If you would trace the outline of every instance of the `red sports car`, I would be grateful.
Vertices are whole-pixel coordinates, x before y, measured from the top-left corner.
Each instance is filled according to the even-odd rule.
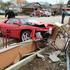
[[[38,22],[38,21],[26,18],[12,18],[10,19],[3,21],[5,22],[0,22],[0,30],[1,28],[2,35],[9,37],[15,38],[19,40],[24,41],[31,39],[33,40],[46,38],[48,33],[49,34],[50,34],[52,30],[53,26],[52,24],[45,24],[41,22]]]

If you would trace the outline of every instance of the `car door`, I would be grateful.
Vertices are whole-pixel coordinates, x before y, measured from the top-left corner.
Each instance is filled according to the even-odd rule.
[[[3,28],[3,29],[5,33],[5,35],[8,35],[8,37],[19,38],[20,29],[18,28],[21,26],[14,24],[14,22],[19,23],[19,20],[14,18],[13,19],[9,19],[5,24]]]

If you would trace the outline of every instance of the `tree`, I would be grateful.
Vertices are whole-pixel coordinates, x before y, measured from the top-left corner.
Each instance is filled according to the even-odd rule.
[[[70,0],[69,0],[67,4],[67,7],[70,7]]]
[[[0,3],[0,7],[1,9],[5,9],[6,5],[5,3]]]
[[[10,5],[10,3],[8,2],[6,3],[2,2],[1,4],[0,2],[0,7],[1,9],[5,9],[9,7]]]

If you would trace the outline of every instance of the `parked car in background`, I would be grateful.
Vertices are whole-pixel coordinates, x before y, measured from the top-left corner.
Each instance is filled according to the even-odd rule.
[[[44,16],[47,16],[48,17],[52,15],[51,12],[47,11],[44,11]]]
[[[50,12],[46,10],[35,10],[29,15],[32,16],[36,16],[40,17],[43,16],[48,17],[52,15],[51,12]]]
[[[4,11],[8,10],[12,10],[15,14],[16,15],[18,15],[18,11],[19,13],[18,8],[9,8]],[[19,8],[19,10],[20,10],[20,9]]]
[[[32,39],[33,40],[37,39],[41,39],[48,38],[47,35],[48,33],[50,35],[52,31],[53,27],[53,24],[45,24],[41,22],[39,22],[35,20],[24,18],[13,18],[9,19],[4,21],[5,22],[0,22],[0,27],[1,31],[5,31],[1,33],[3,34],[1,35],[8,36],[8,38],[11,37],[11,38],[15,38],[19,40],[24,41]]]
[[[66,10],[65,13],[65,15],[70,16],[70,10]]]
[[[29,15],[32,16],[36,16],[40,17],[43,16],[43,11],[41,10],[35,10]]]
[[[5,15],[5,10],[0,9],[0,15]]]
[[[66,16],[70,16],[70,8],[63,8],[64,11],[65,9],[64,13]]]

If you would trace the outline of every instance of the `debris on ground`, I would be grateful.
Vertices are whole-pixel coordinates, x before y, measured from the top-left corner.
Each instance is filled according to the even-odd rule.
[[[62,52],[60,51],[56,51],[51,53],[50,52],[49,58],[54,62],[60,61],[60,60],[57,56]]]
[[[44,62],[45,58],[42,54],[38,53],[37,52],[37,57],[41,58]]]
[[[52,54],[51,55],[50,53],[49,58],[54,62],[60,61],[60,60],[56,55]]]
[[[62,54],[64,54],[60,51],[56,51],[53,49],[49,47],[47,47],[47,49],[41,53],[45,58],[44,62],[41,58],[39,58],[37,57],[29,63],[25,65],[18,69],[19,70],[66,70],[66,63]],[[58,55],[58,59],[62,61],[60,61],[56,62],[51,61],[48,56],[51,54],[49,53],[52,53],[56,55],[57,57]],[[54,53],[54,51],[55,51],[55,52]],[[59,55],[60,55],[60,56],[59,57]],[[62,59],[63,59],[64,60],[62,60]]]

